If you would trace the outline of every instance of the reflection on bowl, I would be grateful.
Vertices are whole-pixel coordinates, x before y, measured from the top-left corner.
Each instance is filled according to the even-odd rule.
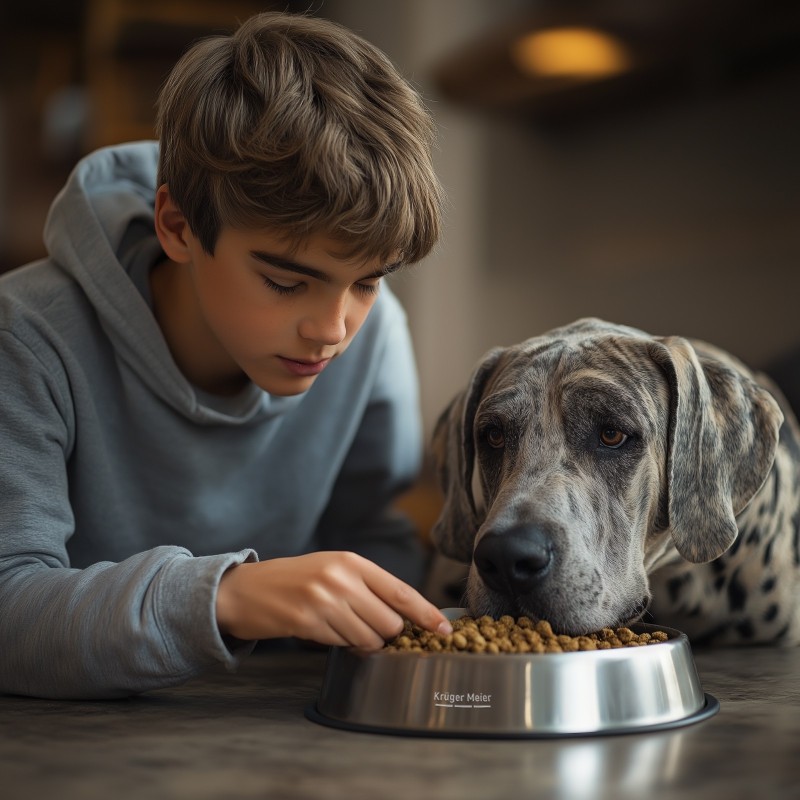
[[[714,715],[720,706],[715,699],[702,690],[687,637],[678,630],[638,624],[631,627],[636,633],[665,630],[671,638],[666,642],[642,647],[563,653],[494,655],[482,654],[374,651],[369,652],[351,648],[331,649],[318,702],[306,714],[316,722],[348,729],[423,735],[502,737],[569,736],[660,730],[689,724]],[[451,617],[464,611],[448,610]]]

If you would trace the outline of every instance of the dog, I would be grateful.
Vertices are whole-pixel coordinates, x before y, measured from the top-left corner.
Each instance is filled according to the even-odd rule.
[[[556,631],[573,635],[645,621],[678,628],[695,644],[800,644],[800,428],[778,388],[731,355],[707,343],[674,336],[653,336],[632,327],[586,318],[513,346],[493,349],[478,362],[467,387],[453,399],[435,424],[432,440],[433,461],[444,496],[441,512],[430,533],[436,550],[469,566],[463,603],[471,615],[513,615],[548,620]]]

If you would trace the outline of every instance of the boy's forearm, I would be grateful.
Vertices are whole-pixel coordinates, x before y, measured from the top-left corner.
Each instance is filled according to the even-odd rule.
[[[101,563],[84,570],[32,566],[29,559],[4,559],[6,567],[0,587],[0,641],[0,692],[55,698],[108,698],[125,696],[179,683],[217,662],[233,667],[252,647],[243,643],[239,651],[230,653],[218,632],[214,616],[214,601],[218,578],[230,565],[255,556],[250,551],[196,559],[182,548],[162,547],[133,557],[119,564]]]

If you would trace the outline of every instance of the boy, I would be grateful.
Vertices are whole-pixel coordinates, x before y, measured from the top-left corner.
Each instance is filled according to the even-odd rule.
[[[404,315],[382,280],[386,274],[426,256],[439,236],[441,192],[431,166],[432,124],[417,95],[375,48],[333,23],[301,16],[264,13],[248,20],[233,36],[200,41],[181,58],[159,95],[158,141],[104,149],[82,160],[52,207],[44,232],[50,258],[5,275],[0,285],[0,691],[52,697],[115,697],[175,684],[218,662],[234,668],[260,638],[295,636],[325,644],[377,647],[400,630],[404,616],[430,629],[449,630],[443,615],[409,585],[420,578],[421,560],[407,525],[386,510],[393,496],[413,479],[420,457],[416,377]]]

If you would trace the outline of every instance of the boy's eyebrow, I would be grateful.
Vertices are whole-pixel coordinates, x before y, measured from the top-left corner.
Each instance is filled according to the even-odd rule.
[[[250,251],[253,257],[263,262],[282,269],[317,279],[326,282],[330,282],[331,278],[326,272],[306,265],[300,264],[284,257],[261,251]],[[386,276],[403,267],[404,261],[397,261],[385,265],[372,273],[363,276],[358,280],[366,280]]]

